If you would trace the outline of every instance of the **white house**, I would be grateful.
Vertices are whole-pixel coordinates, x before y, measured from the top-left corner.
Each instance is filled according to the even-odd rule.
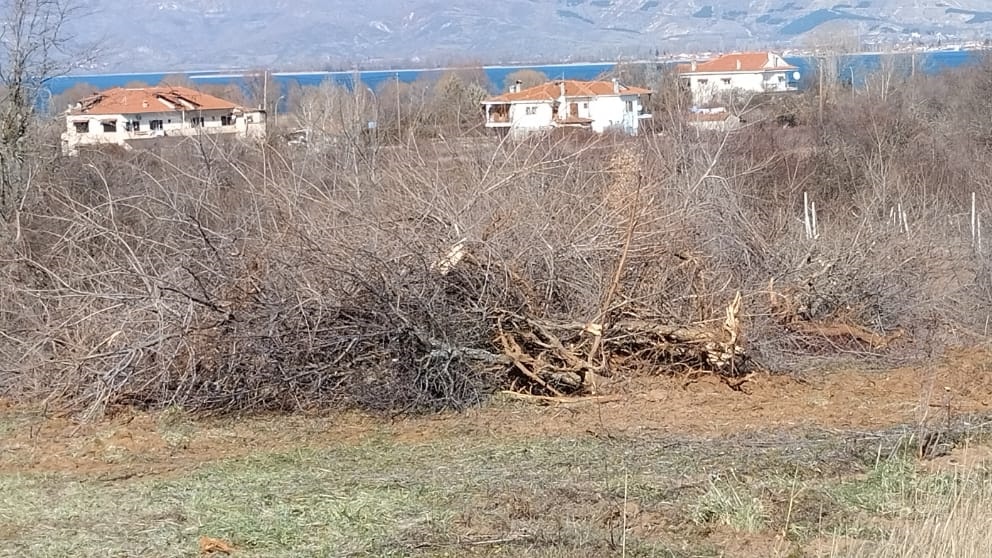
[[[781,92],[798,90],[799,71],[797,67],[790,64],[777,54],[770,52],[746,52],[723,55],[704,62],[694,62],[678,65],[677,70],[681,83],[691,91],[693,104],[702,105],[712,102],[723,93],[737,90],[752,93]]]
[[[483,100],[486,127],[502,132],[516,135],[562,127],[586,128],[598,133],[610,130],[618,130],[634,136],[638,133],[640,122],[651,117],[645,110],[642,103],[652,92],[646,89],[622,85],[617,80],[607,81],[589,81],[561,80],[523,89],[517,83],[507,93]]]
[[[245,109],[233,103],[189,88],[178,86],[159,86],[142,88],[115,88],[83,98],[65,111],[66,131],[62,135],[63,153],[76,154],[80,145],[117,144],[131,149],[132,143],[165,136],[189,136],[203,134],[230,134],[248,138],[260,138],[265,136],[265,111]]]

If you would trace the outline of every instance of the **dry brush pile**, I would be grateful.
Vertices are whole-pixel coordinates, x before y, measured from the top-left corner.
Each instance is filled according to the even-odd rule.
[[[0,394],[93,413],[124,405],[227,411],[354,407],[393,413],[470,406],[500,389],[551,397],[597,393],[603,379],[667,373],[715,373],[732,384],[758,366],[786,372],[804,354],[902,355],[954,333],[979,340],[989,304],[989,266],[968,230],[971,181],[950,163],[951,146],[920,150],[924,132],[904,121],[883,120],[884,111],[862,113],[878,133],[871,137],[848,106],[834,121],[840,130],[806,128],[789,137],[758,125],[729,136],[703,137],[686,130],[638,139],[554,137],[516,143],[477,138],[385,147],[339,146],[316,152],[192,141],[164,154],[92,152],[51,166],[7,234],[0,258]],[[817,235],[809,235],[805,200],[816,203]]]

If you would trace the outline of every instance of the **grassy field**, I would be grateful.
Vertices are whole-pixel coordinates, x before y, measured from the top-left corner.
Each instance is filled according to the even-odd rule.
[[[7,459],[0,464],[0,556],[196,556],[201,535],[230,541],[239,556],[522,556],[526,557],[625,556],[983,556],[992,545],[992,468],[992,454],[982,445],[990,425],[976,416],[956,420],[938,457],[920,461],[913,428],[896,427],[869,433],[811,428],[746,432],[713,437],[592,431],[583,434],[519,436],[409,432],[383,425],[360,429],[339,442],[318,437],[319,430],[335,428],[335,419],[272,419],[259,439],[272,438],[272,446],[196,459],[196,453],[233,435],[236,420],[200,424],[175,411],[128,423],[127,439],[157,440],[156,452],[116,443],[123,430],[94,428],[75,435],[100,442],[83,468],[71,460],[87,453],[82,446],[25,447],[44,435],[31,416],[6,416],[0,430],[34,457],[49,450],[67,459],[59,466],[38,466]],[[549,408],[526,412],[529,419],[556,421],[569,410]],[[279,434],[311,432],[288,443]]]

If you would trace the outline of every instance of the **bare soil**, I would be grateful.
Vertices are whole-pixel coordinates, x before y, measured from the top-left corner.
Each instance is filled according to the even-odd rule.
[[[254,453],[354,442],[378,435],[403,443],[445,438],[484,437],[521,438],[572,435],[631,435],[676,434],[707,438],[759,431],[814,428],[850,431],[873,431],[906,424],[938,423],[963,415],[988,415],[992,409],[992,376],[987,351],[955,350],[935,365],[917,365],[879,371],[849,368],[791,376],[760,374],[752,376],[737,391],[711,375],[694,378],[644,377],[604,387],[620,397],[601,401],[590,399],[539,404],[498,398],[490,404],[461,413],[393,419],[355,413],[191,419],[179,413],[149,413],[124,410],[103,421],[80,422],[68,417],[58,417],[0,402],[0,472],[49,471],[114,478],[165,474],[194,468],[205,463]]]

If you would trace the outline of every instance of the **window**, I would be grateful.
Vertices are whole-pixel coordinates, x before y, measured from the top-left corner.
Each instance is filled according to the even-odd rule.
[[[136,120],[134,121],[125,122],[125,131],[132,132],[136,132],[140,131],[140,121]]]
[[[583,109],[587,109],[589,108],[589,104],[590,103],[586,102],[584,103],[583,104]]]
[[[625,108],[626,112],[634,112],[634,102],[631,100],[627,100],[625,104]]]
[[[731,83],[731,78],[721,78],[722,83],[725,85],[730,85]]]
[[[533,106],[529,106],[525,108],[525,114],[529,116],[536,115],[537,113],[537,107]]]
[[[234,124],[234,120],[233,116],[229,115],[222,115],[221,118],[221,125],[224,126],[232,125]]]
[[[784,83],[786,81],[785,76],[781,75],[778,76],[778,80],[780,83]]]
[[[75,121],[73,124],[76,133],[89,133],[89,121]]]
[[[704,79],[698,79],[698,84],[701,85],[707,85],[708,83],[708,79],[706,78],[702,78]]]
[[[204,124],[204,118],[202,117],[195,117],[191,118],[190,123],[191,127],[202,127]]]
[[[104,133],[115,133],[117,130],[117,122],[113,120],[111,121],[104,121],[100,124],[102,124],[102,128]]]
[[[163,130],[164,126],[163,120],[153,120],[149,121],[149,129],[154,131],[155,130]]]

